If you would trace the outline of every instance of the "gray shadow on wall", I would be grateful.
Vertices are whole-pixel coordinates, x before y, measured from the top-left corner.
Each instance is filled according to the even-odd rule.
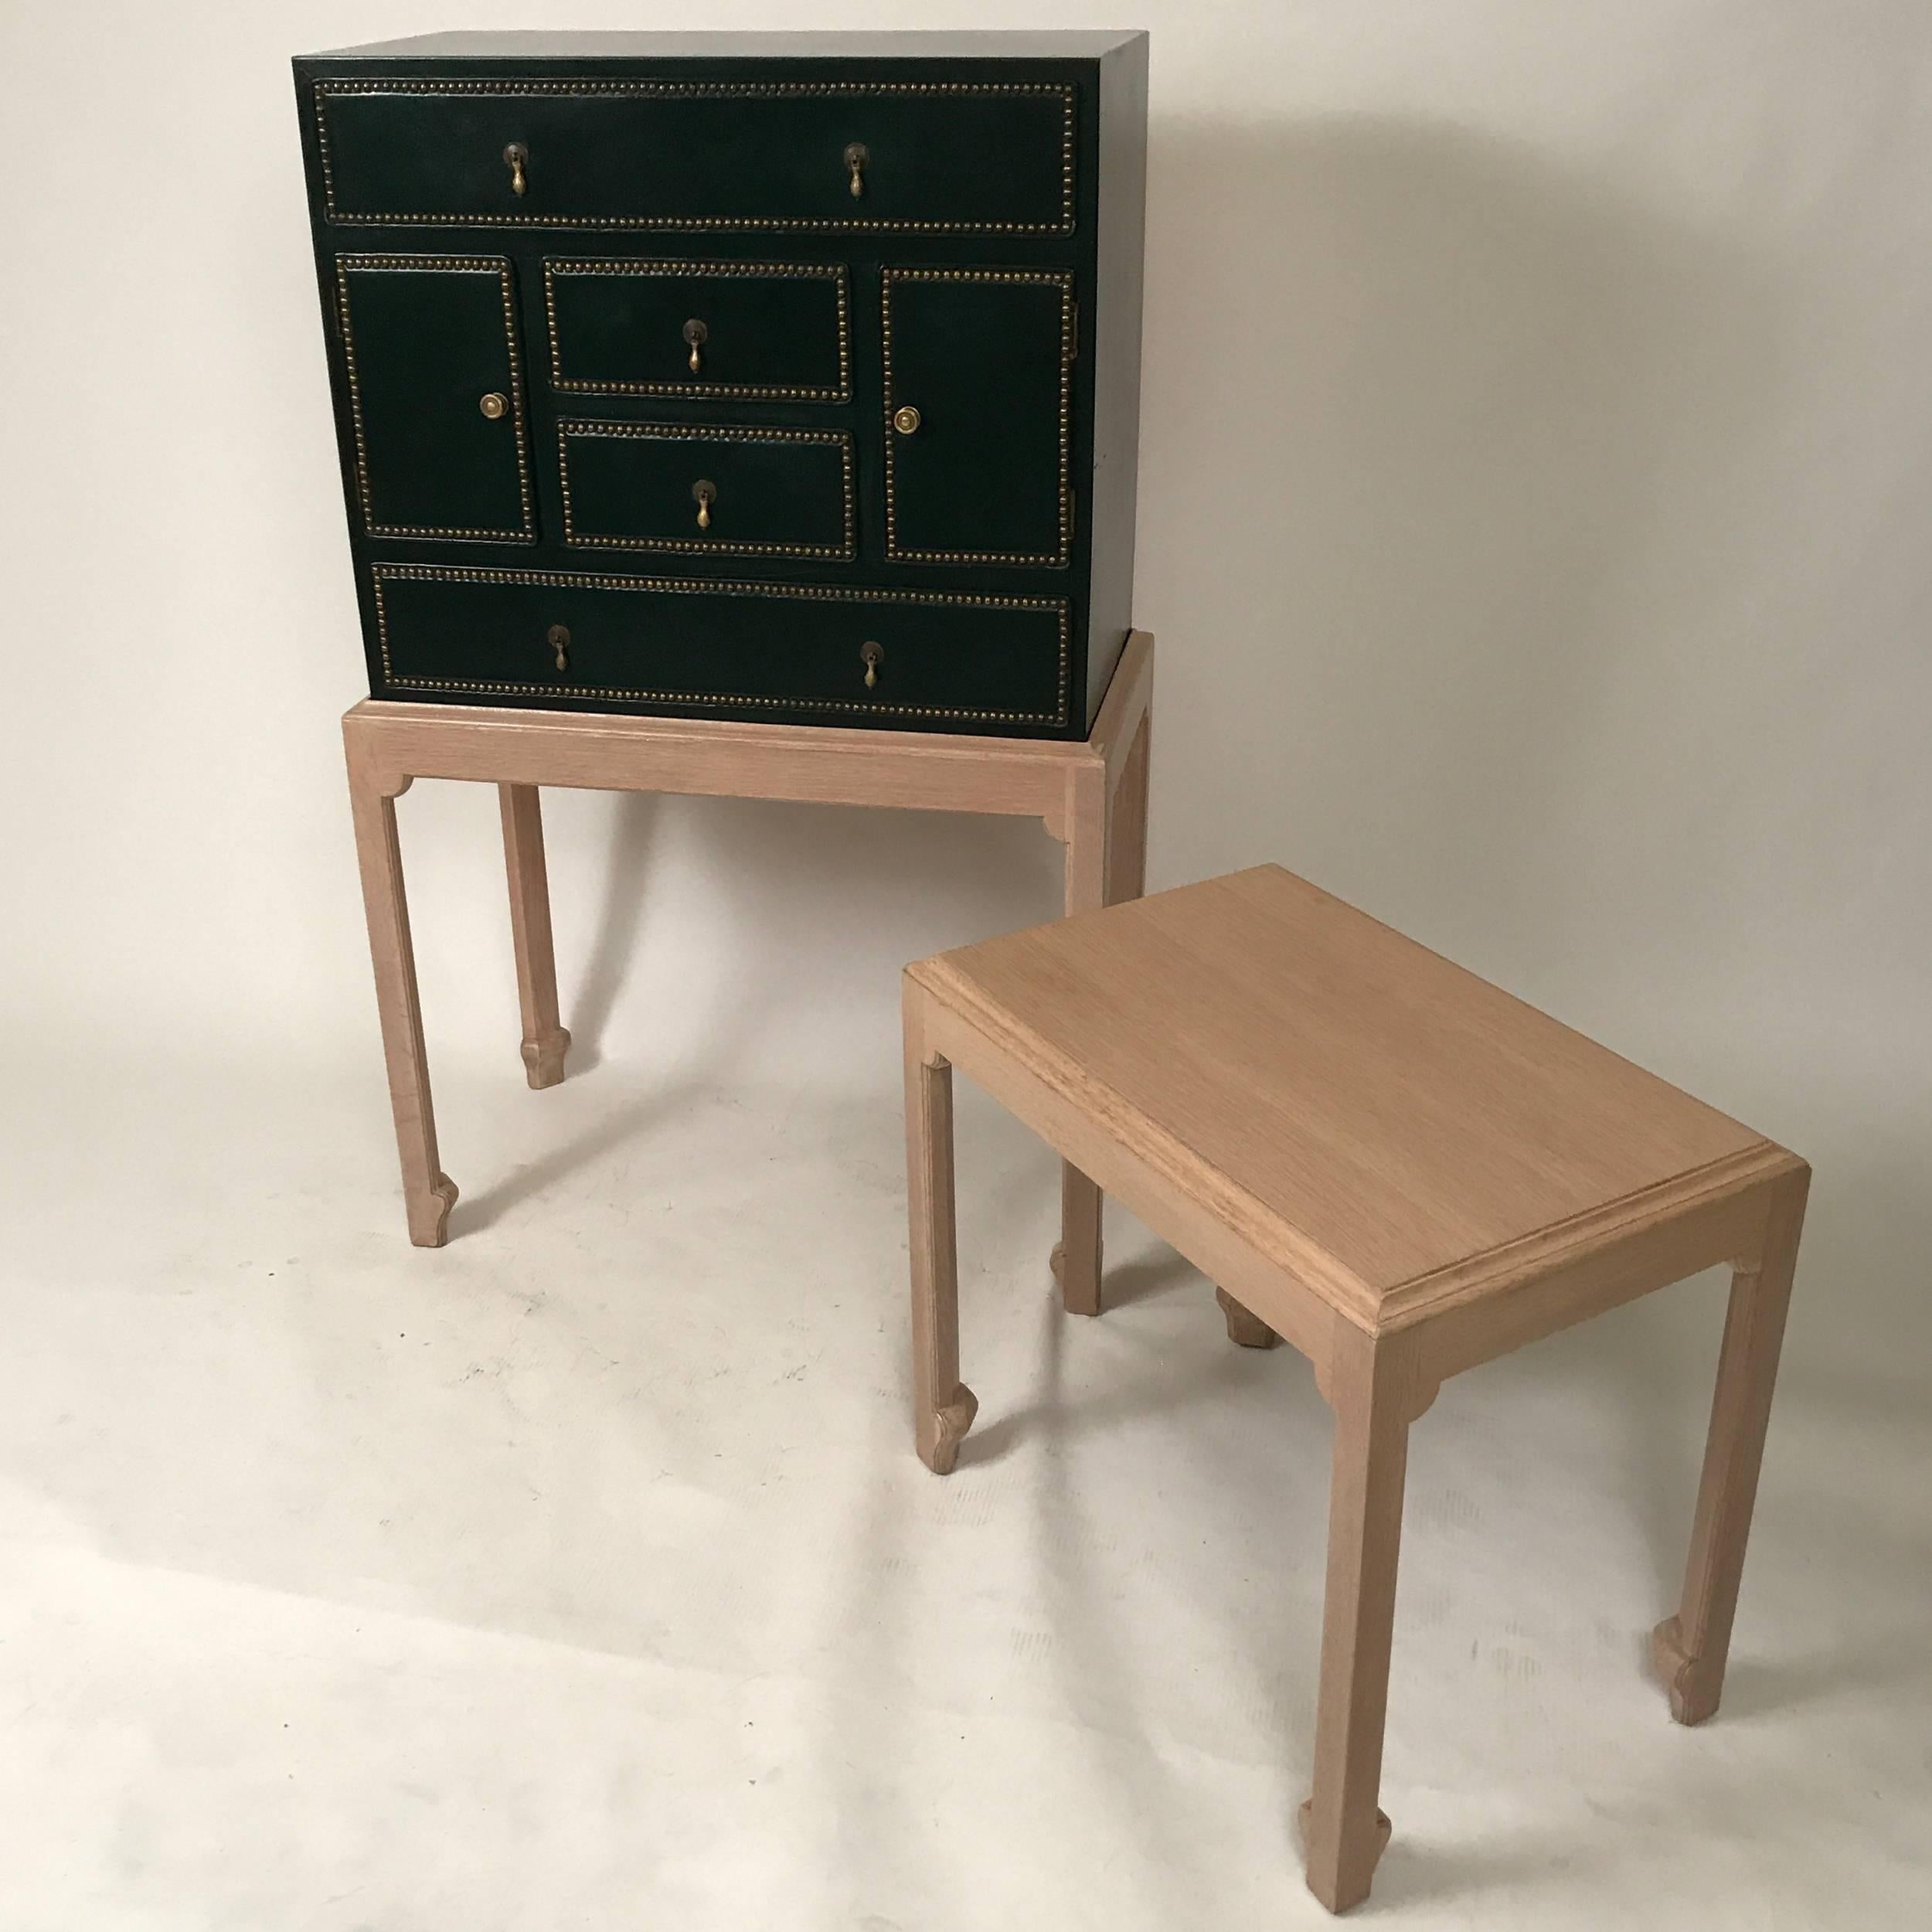
[[[1351,118],[1273,125],[1156,124],[1151,152],[1137,613],[1162,636],[1161,746],[1153,856],[1163,882],[1277,858],[1338,886],[1376,885],[1390,915],[1427,915],[1435,944],[1479,934],[1505,957],[1543,954],[1563,942],[1563,896],[1590,891],[1573,869],[1573,770],[1617,754],[1600,740],[1601,692],[1621,675],[1619,640],[1656,631],[1674,592],[1632,576],[1665,495],[1718,490],[1752,455],[1777,351],[1764,265],[1532,150],[1453,126]]]

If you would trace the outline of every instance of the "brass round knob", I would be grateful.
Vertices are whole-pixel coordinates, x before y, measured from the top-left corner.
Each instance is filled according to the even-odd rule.
[[[505,416],[509,408],[508,399],[500,392],[488,392],[480,398],[478,405],[481,413],[487,420],[495,420]]]
[[[917,430],[922,420],[920,411],[914,406],[906,405],[896,409],[892,419],[893,427],[900,434],[910,435]]]

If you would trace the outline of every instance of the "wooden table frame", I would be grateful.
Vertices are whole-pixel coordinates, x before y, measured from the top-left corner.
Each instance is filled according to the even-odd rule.
[[[1699,1723],[1718,1707],[1808,1185],[1808,1167],[1768,1141],[1640,1196],[1446,1270],[1399,1305],[1352,1309],[1344,1284],[1323,1277],[1318,1250],[1297,1271],[1264,1254],[1243,1226],[1243,1205],[1200,1162],[1148,1136],[1112,1096],[1046,1049],[1012,1015],[983,1004],[940,958],[907,968],[904,1002],[916,1447],[930,1468],[949,1473],[978,1407],[960,1375],[951,1073],[956,1065],[1217,1283],[1233,1339],[1252,1345],[1283,1336],[1308,1357],[1335,1420],[1312,1797],[1301,1809],[1309,1888],[1332,1911],[1364,1900],[1390,1826],[1378,1804],[1409,1430],[1448,1376],[1719,1264],[1733,1273],[1681,1607],[1654,1631],[1651,1649],[1678,1722]]]
[[[442,1245],[457,1189],[440,1165],[394,801],[419,777],[495,783],[499,788],[527,1080],[536,1090],[560,1082],[570,1036],[560,1023],[539,795],[540,786],[830,803],[1039,817],[1064,848],[1066,911],[1073,913],[1138,896],[1144,889],[1153,667],[1152,637],[1130,635],[1090,736],[1085,743],[366,701],[342,718],[348,774],[383,1043],[411,1241],[423,1247]],[[1063,1173],[1063,1236],[1053,1263],[1070,1311],[1098,1313],[1102,1199],[1093,1182],[1070,1165]]]

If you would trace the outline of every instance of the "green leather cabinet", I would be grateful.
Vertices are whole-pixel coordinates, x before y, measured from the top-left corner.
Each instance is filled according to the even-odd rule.
[[[350,532],[372,693],[383,699],[1076,739],[1085,737],[1130,625],[1139,379],[1147,38],[1139,32],[934,34],[440,34],[297,59],[295,78]]]

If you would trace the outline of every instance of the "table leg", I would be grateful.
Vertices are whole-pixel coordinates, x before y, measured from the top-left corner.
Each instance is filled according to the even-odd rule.
[[[1107,901],[1111,906],[1137,899],[1145,894],[1151,753],[1151,712],[1143,716],[1123,764],[1111,807]]]
[[[560,1023],[552,925],[539,791],[536,787],[505,784],[498,787],[522,1032],[522,1053],[530,1088],[540,1090],[561,1083],[570,1035]]]
[[[1719,1706],[1804,1216],[1810,1170],[1801,1168],[1774,1185],[1760,1253],[1733,1272],[1680,1611],[1656,1627],[1652,1652],[1677,1722],[1692,1726],[1711,1716]]]
[[[920,1458],[937,1474],[950,1473],[977,1410],[977,1399],[960,1379],[951,1066],[923,1046],[917,993],[906,988],[905,1070],[916,1444]]]
[[[1144,719],[1114,788],[1110,791],[1107,771],[1097,763],[1070,777],[1065,818],[1065,912],[1068,916],[1102,908],[1130,884],[1138,896],[1144,879],[1147,753],[1150,723]],[[1101,1312],[1102,1196],[1096,1184],[1070,1162],[1062,1163],[1062,1234],[1050,1259],[1067,1312],[1096,1317]]]
[[[1242,1347],[1260,1349],[1272,1348],[1279,1338],[1275,1331],[1223,1288],[1216,1287],[1216,1297],[1223,1314],[1230,1339]]]
[[[349,761],[352,804],[388,1080],[400,1158],[410,1240],[418,1247],[440,1247],[446,1239],[448,1214],[458,1195],[454,1184],[440,1172],[394,804],[410,781],[407,778],[388,793],[352,753]]]
[[[1375,1866],[1389,1837],[1389,1821],[1378,1807],[1409,1429],[1416,1407],[1401,1352],[1352,1330],[1339,1339],[1325,1385],[1335,1422],[1325,1593],[1312,1798],[1301,1809],[1308,1888],[1332,1912],[1345,1911],[1368,1896]]]

